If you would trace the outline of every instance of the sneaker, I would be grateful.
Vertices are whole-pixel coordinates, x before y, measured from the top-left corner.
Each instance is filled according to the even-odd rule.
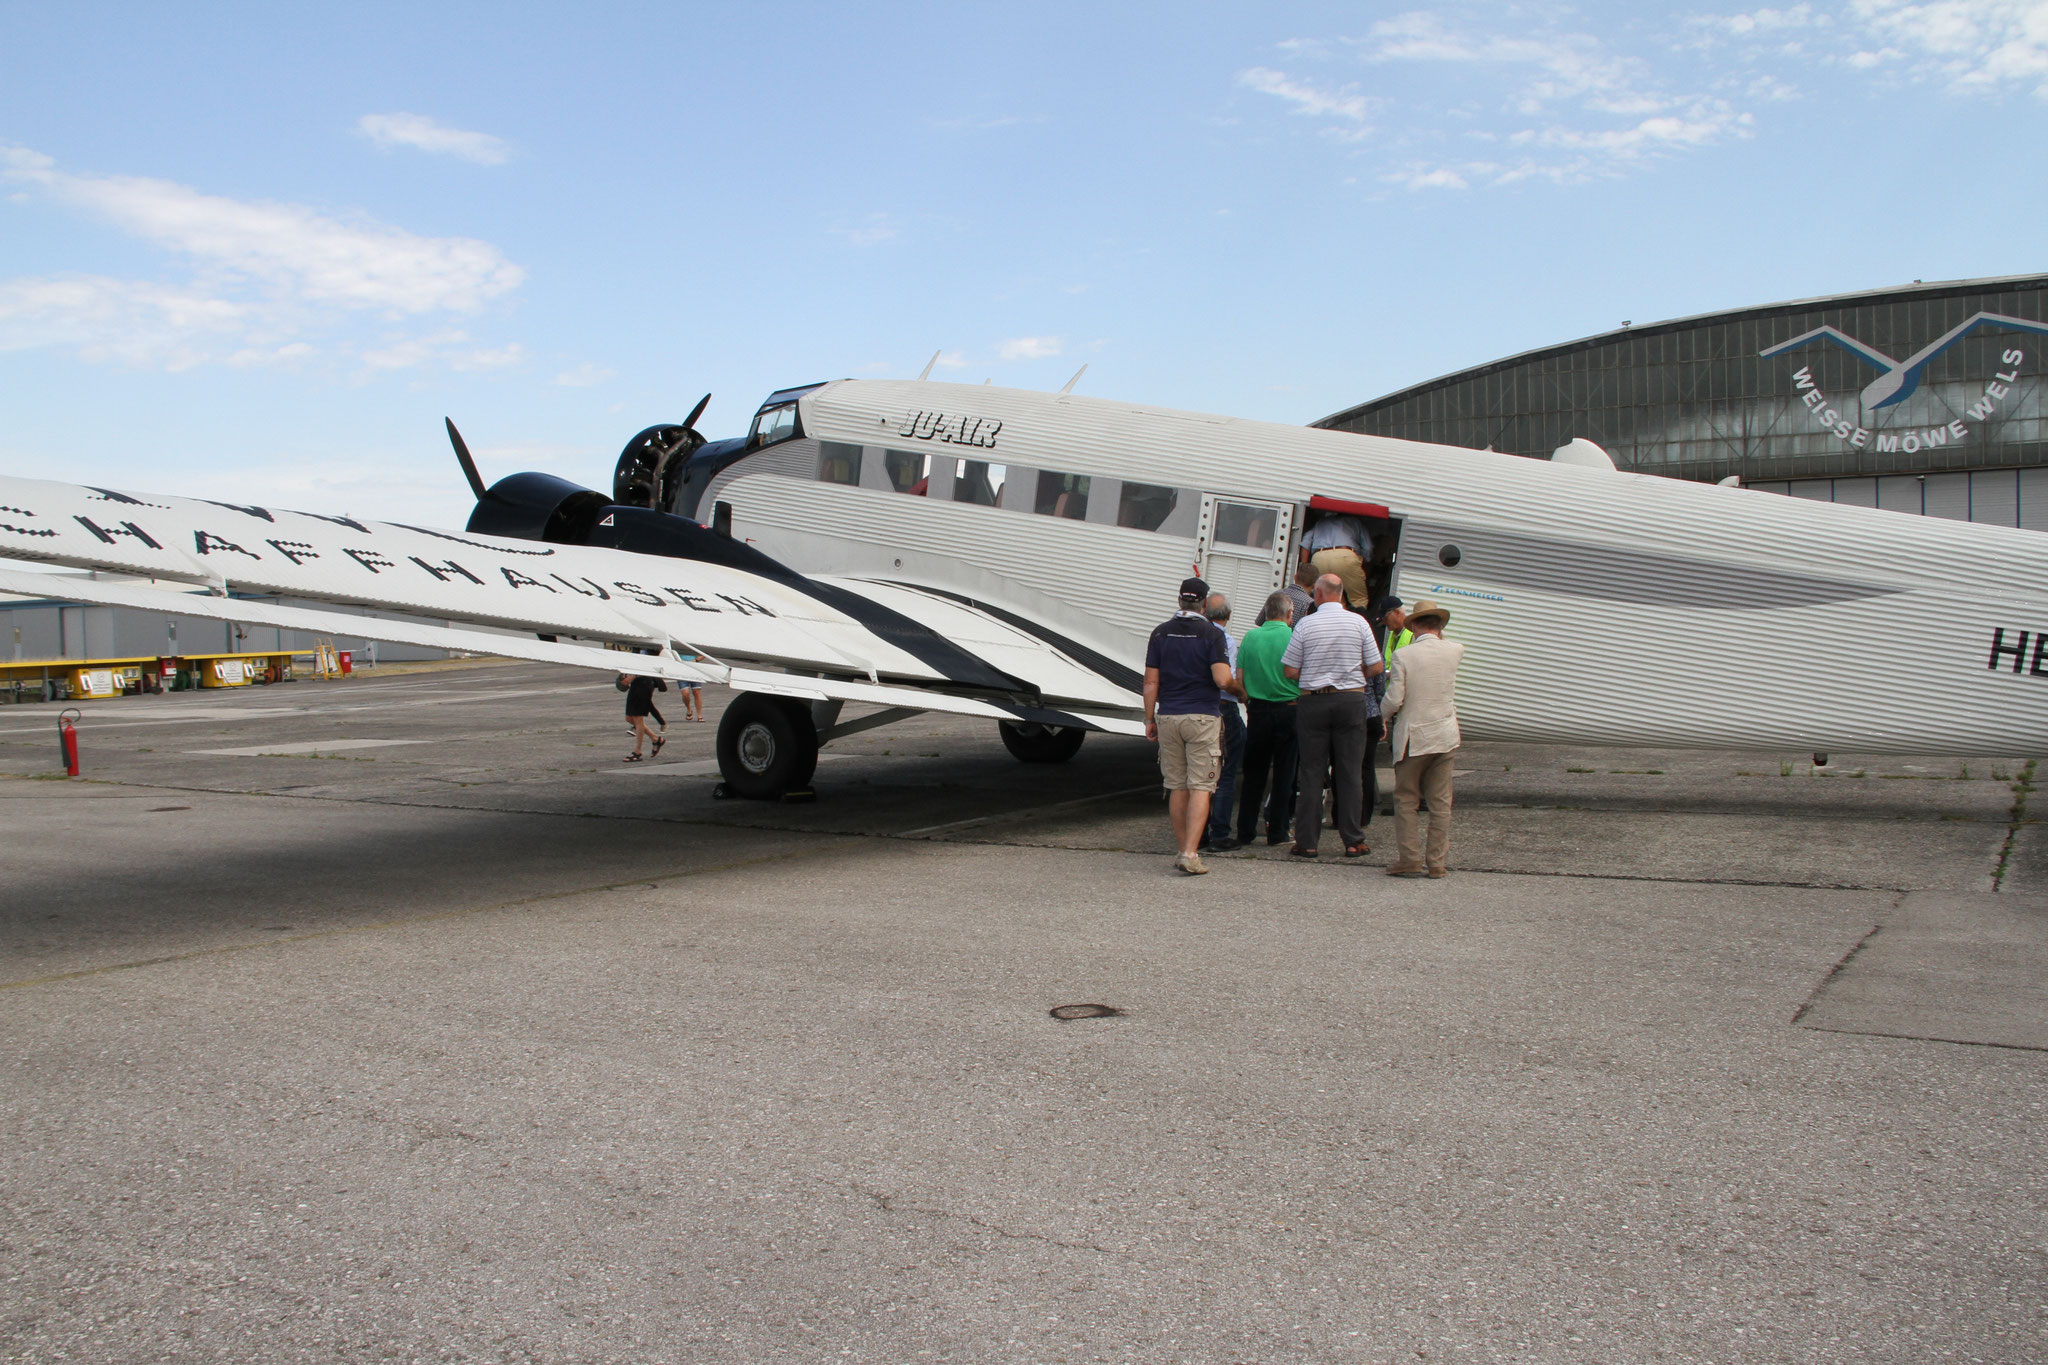
[[[1205,840],[1201,846],[1202,850],[1221,852],[1234,850],[1240,846],[1240,841],[1227,835],[1219,838]]]
[[[1203,875],[1209,871],[1198,854],[1182,854],[1176,860],[1176,866],[1178,870],[1187,875]]]

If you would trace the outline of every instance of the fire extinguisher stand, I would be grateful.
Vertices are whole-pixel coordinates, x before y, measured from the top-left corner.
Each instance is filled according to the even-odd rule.
[[[58,724],[60,735],[60,750],[67,776],[79,776],[79,756],[76,723],[82,714],[75,708],[66,708],[60,715]]]

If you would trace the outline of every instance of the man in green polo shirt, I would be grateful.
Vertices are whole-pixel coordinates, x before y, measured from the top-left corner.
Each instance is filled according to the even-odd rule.
[[[1270,782],[1271,812],[1267,820],[1267,845],[1277,845],[1289,841],[1296,767],[1295,704],[1300,692],[1295,682],[1284,675],[1281,658],[1291,639],[1292,602],[1286,592],[1274,592],[1266,600],[1255,627],[1239,643],[1237,678],[1247,697],[1247,731],[1240,782],[1237,838],[1240,844],[1250,844]]]

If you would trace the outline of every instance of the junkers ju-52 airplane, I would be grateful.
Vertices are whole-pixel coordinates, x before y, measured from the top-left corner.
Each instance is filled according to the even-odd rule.
[[[1306,526],[1332,512],[1365,517],[1389,588],[1456,604],[1453,632],[1468,645],[1459,710],[1469,740],[1977,755],[2048,751],[2048,536],[1571,465],[1058,394],[918,381],[839,381],[773,393],[743,437],[706,443],[691,420],[642,432],[624,451],[611,497],[542,473],[515,473],[486,488],[451,423],[449,432],[478,502],[463,532],[0,477],[0,555],[191,585],[168,603],[161,585],[0,571],[0,590],[617,669],[616,644],[644,650],[634,670],[736,688],[717,735],[720,770],[731,794],[774,798],[808,783],[821,742],[928,710],[987,718],[1024,762],[1068,759],[1090,731],[1139,735],[1144,639],[1191,568],[1234,597],[1243,619],[1285,577]],[[448,620],[448,627],[371,619],[353,606]],[[846,702],[881,708],[842,720]]]

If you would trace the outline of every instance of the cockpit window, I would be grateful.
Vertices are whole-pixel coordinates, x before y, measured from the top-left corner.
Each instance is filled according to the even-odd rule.
[[[756,415],[751,433],[757,446],[764,446],[792,438],[798,434],[798,415],[796,402],[787,402],[762,408]]]

